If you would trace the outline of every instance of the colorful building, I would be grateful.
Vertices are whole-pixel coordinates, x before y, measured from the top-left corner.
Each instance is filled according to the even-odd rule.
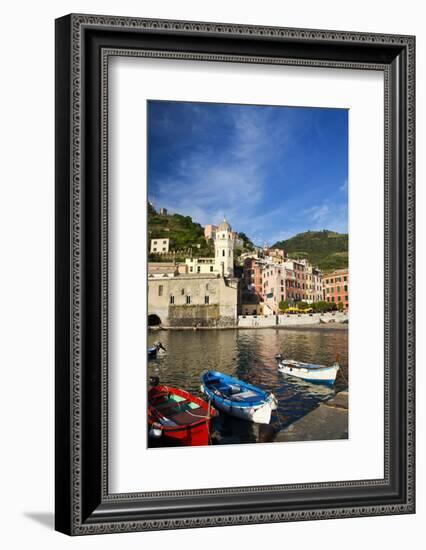
[[[337,304],[343,303],[345,309],[349,309],[349,273],[348,269],[341,269],[323,275],[323,281],[324,286],[323,295],[323,299],[329,302],[333,302]]]
[[[280,312],[279,303],[285,301],[291,304],[301,301],[305,301],[309,303],[318,302],[323,299],[323,283],[322,272],[317,268],[311,265],[306,259],[298,260],[287,258],[277,249],[268,251],[268,255],[263,257],[245,258],[243,274],[246,292],[245,297],[249,303],[247,292],[255,293],[264,307],[264,313],[276,314]]]
[[[207,224],[204,229],[204,235],[206,240],[215,239],[216,234],[217,226],[212,224]]]

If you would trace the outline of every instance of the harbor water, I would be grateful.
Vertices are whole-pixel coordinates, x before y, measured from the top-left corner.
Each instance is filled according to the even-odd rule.
[[[348,390],[348,328],[342,326],[334,328],[329,327],[296,329],[228,330],[161,330],[148,332],[148,346],[160,340],[168,352],[148,362],[148,376],[159,376],[160,383],[184,389],[200,397],[204,397],[200,390],[200,376],[203,370],[218,370],[274,393],[278,401],[278,410],[273,412],[270,425],[257,425],[222,413],[214,420],[212,444],[226,444],[272,442],[276,433],[313,410],[322,401],[333,397],[337,391]],[[280,352],[284,357],[305,362],[330,365],[338,358],[340,367],[334,387],[311,383],[279,373],[275,356]]]

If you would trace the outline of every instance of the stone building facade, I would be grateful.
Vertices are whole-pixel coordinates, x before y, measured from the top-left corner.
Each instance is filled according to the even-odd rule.
[[[188,274],[172,275],[164,273],[148,276],[148,325],[159,324],[165,327],[217,327],[236,326],[239,312],[239,279],[225,278],[218,275],[200,274],[194,275]]]

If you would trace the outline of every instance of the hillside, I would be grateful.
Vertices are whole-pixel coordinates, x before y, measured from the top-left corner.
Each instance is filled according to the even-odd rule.
[[[326,230],[322,231],[309,231],[298,234],[289,239],[275,243],[271,248],[280,248],[284,249],[289,257],[298,258],[307,258],[312,264],[316,265],[325,272],[348,267],[348,234],[342,234]]]
[[[198,223],[194,222],[190,216],[185,216],[178,214],[163,215],[158,213],[152,205],[148,202],[148,239],[163,238],[170,238],[170,251],[179,254],[175,259],[181,261],[190,254],[194,257],[210,257],[214,256],[214,245],[212,241],[206,242],[204,235],[204,228]],[[252,250],[254,246],[250,239],[243,233],[237,233],[243,243],[242,247],[236,248],[235,253],[236,258],[243,251],[248,250]],[[169,261],[168,255],[149,254],[150,261]]]
[[[170,238],[170,250],[182,253],[183,257],[188,254],[190,249],[193,256],[211,256],[213,252],[212,244],[206,242],[204,235],[204,228],[199,224],[193,221],[190,216],[183,216],[179,214],[165,215],[161,215],[157,213],[153,206],[148,203],[148,239],[157,238]],[[161,260],[166,258],[161,257],[155,258],[153,257],[149,259]]]

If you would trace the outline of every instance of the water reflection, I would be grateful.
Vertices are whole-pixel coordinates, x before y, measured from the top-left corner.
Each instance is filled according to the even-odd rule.
[[[203,370],[210,369],[218,370],[249,382],[264,389],[272,390],[278,400],[278,409],[273,415],[269,426],[253,424],[230,416],[221,414],[214,422],[214,443],[247,443],[271,441],[276,431],[287,426],[314,408],[321,400],[330,398],[335,392],[347,389],[348,373],[348,331],[344,329],[327,328],[286,330],[274,329],[250,330],[189,330],[149,332],[148,337],[148,346],[159,340],[167,347],[168,353],[148,362],[148,376],[158,375],[162,383],[183,388],[198,396],[202,396],[200,389],[200,375]],[[338,353],[341,367],[334,388],[308,382],[281,374],[277,368],[275,357],[280,352],[285,357],[302,361],[329,365],[334,362]]]

